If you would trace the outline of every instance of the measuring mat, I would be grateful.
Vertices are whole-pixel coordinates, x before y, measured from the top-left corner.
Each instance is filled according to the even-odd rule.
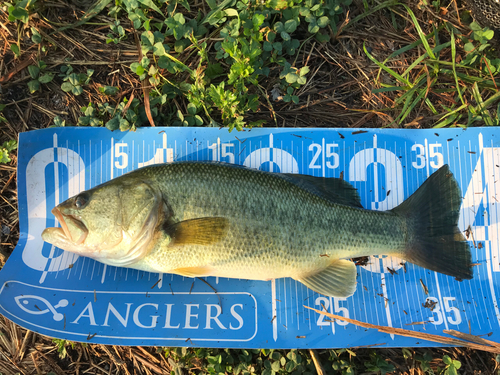
[[[489,340],[500,341],[500,313],[497,301],[500,296],[500,254],[499,231],[500,207],[500,133],[493,128],[426,130],[364,129],[256,129],[229,133],[225,128],[143,128],[129,133],[111,132],[104,128],[53,128],[20,134],[17,177],[21,237],[15,250],[0,273],[0,313],[25,328],[50,336],[75,341],[119,345],[193,346],[231,348],[332,348],[371,345],[416,347],[438,345],[417,339],[380,333],[338,320],[334,322],[306,308],[326,309],[331,313],[374,324],[438,334],[447,328],[477,335],[490,335]],[[54,206],[79,193],[135,169],[157,163],[167,163],[181,160],[200,161],[211,160],[239,164],[266,171],[343,178],[357,189],[364,207],[373,210],[389,210],[402,203],[435,171],[447,163],[461,187],[463,199],[459,228],[467,233],[471,246],[474,278],[462,281],[418,267],[394,257],[371,257],[366,265],[358,266],[357,291],[349,298],[326,297],[289,278],[270,281],[255,281],[208,277],[203,280],[168,274],[159,274],[109,266],[59,249],[42,241],[41,234],[45,228],[59,225],[50,211]]]

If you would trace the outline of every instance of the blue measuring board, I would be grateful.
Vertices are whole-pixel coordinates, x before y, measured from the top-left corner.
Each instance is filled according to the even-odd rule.
[[[499,238],[500,200],[500,135],[495,128],[424,130],[288,129],[256,129],[233,133],[213,128],[143,128],[136,132],[120,133],[101,128],[55,128],[22,133],[19,140],[18,173],[18,193],[21,237],[15,250],[0,273],[0,313],[25,328],[50,336],[75,341],[120,345],[136,345],[268,348],[333,348],[380,344],[384,346],[430,346],[434,343],[376,332],[338,320],[334,322],[304,307],[325,308],[331,313],[370,323],[438,334],[447,328],[478,335],[492,334],[488,339],[500,341],[500,313],[497,301],[500,296],[500,247]],[[239,164],[262,170],[330,177],[342,177],[357,188],[365,209],[389,210],[404,201],[440,166],[447,163],[461,185],[463,200],[459,228],[469,233],[474,266],[474,279],[460,282],[451,277],[426,270],[392,257],[371,257],[366,265],[358,267],[357,292],[350,298],[329,298],[313,292],[294,280],[253,281],[210,277],[205,280],[112,267],[56,248],[40,239],[43,229],[58,225],[49,210],[69,197],[139,167],[178,160],[213,160]]]

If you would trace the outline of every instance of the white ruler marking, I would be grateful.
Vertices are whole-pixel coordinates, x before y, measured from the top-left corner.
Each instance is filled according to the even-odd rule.
[[[273,334],[273,338],[276,342],[278,337],[277,324],[278,323],[276,299],[277,298],[276,293],[276,280],[272,278],[271,285],[272,306],[272,315],[271,320],[272,318]]]

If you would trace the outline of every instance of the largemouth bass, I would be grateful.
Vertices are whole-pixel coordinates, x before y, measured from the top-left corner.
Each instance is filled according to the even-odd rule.
[[[95,259],[108,265],[126,267],[152,272],[171,273],[191,277],[213,276],[260,280],[291,277],[317,292],[331,297],[348,297],[356,291],[356,267],[351,258],[373,255],[394,255],[420,266],[461,279],[472,279],[470,247],[457,227],[462,197],[457,183],[446,164],[431,175],[415,193],[399,206],[389,211],[374,211],[363,209],[356,189],[341,179],[264,172],[230,164],[203,162],[179,162],[138,169],[70,198],[52,210],[62,227],[45,229],[42,235],[44,240],[62,249]]]

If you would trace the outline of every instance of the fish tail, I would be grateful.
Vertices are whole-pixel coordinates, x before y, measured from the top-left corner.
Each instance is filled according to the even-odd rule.
[[[450,171],[448,165],[444,165],[427,179],[413,195],[392,211],[406,219],[407,231],[407,239],[403,257],[408,261],[422,267],[461,279],[471,279],[473,275],[472,271],[470,246],[457,226],[462,199],[460,189],[456,180]]]

